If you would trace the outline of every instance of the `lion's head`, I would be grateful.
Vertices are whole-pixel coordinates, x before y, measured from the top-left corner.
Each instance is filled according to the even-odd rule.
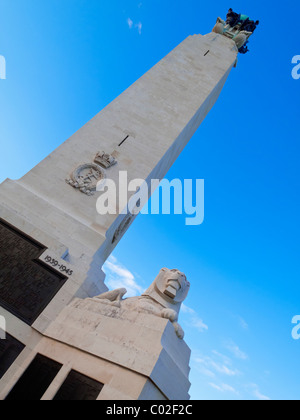
[[[180,271],[176,269],[171,270],[166,268],[161,269],[159,274],[152,285],[150,287],[142,296],[151,298],[155,300],[165,307],[172,308],[178,312],[179,312],[182,303],[186,298],[188,294],[190,288],[190,284],[187,280],[185,274]]]

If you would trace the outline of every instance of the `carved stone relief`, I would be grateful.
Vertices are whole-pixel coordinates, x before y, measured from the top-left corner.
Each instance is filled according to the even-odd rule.
[[[184,332],[182,328],[177,322],[182,302],[186,299],[190,288],[190,284],[185,275],[177,269],[171,270],[163,268],[151,286],[141,296],[125,299],[122,298],[128,291],[124,288],[107,292],[92,299],[100,303],[134,311],[147,313],[170,320],[174,326],[176,334],[180,339],[184,339]]]
[[[74,188],[79,190],[86,195],[91,196],[95,194],[98,182],[105,178],[105,173],[100,166],[93,163],[89,164],[84,164],[75,169],[75,170],[72,174],[70,179],[66,179],[67,184],[68,184]]]
[[[96,191],[98,182],[106,178],[106,174],[104,169],[108,169],[113,166],[117,164],[117,160],[111,155],[104,152],[98,152],[94,159],[94,163],[89,163],[83,164],[76,168],[72,174],[70,178],[66,179],[66,183],[83,193],[89,196],[93,196]]]
[[[113,156],[102,151],[103,152],[98,152],[94,160],[95,163],[101,166],[106,169],[107,169],[117,164],[117,161]]]

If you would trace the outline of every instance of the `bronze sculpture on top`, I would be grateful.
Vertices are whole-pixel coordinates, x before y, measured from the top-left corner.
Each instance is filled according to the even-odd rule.
[[[217,23],[213,29],[213,32],[224,35],[229,38],[234,40],[240,53],[245,54],[249,51],[247,46],[250,37],[254,32],[259,24],[259,20],[255,21],[251,20],[248,16],[234,12],[233,9],[230,8],[227,14],[226,21],[220,18],[217,19]]]

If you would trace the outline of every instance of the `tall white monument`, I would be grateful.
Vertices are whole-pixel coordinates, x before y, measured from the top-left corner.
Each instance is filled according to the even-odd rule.
[[[180,306],[190,287],[184,275],[177,270],[163,269],[149,290],[139,298],[123,300],[126,290],[107,292],[102,266],[135,218],[119,207],[117,215],[100,216],[95,208],[98,196],[96,185],[99,180],[109,178],[118,183],[120,171],[127,171],[129,181],[139,178],[150,182],[164,177],[215,103],[237,58],[238,49],[232,37],[224,35],[226,31],[219,22],[216,31],[205,36],[198,35],[190,36],[173,51],[43,161],[18,181],[6,180],[0,187],[0,314],[5,317],[7,330],[6,340],[0,340],[0,399],[188,399],[190,351],[183,340],[183,330],[177,322]]]

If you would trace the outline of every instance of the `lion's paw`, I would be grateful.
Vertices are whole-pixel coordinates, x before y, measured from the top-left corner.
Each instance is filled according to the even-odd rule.
[[[176,322],[174,322],[173,325],[174,325],[175,331],[177,335],[180,339],[183,339],[185,334],[181,326]]]
[[[177,321],[178,317],[178,316],[177,312],[172,309],[171,309],[165,308],[167,309],[163,309],[161,313],[161,317],[164,318],[168,319],[172,322],[173,322]]]

